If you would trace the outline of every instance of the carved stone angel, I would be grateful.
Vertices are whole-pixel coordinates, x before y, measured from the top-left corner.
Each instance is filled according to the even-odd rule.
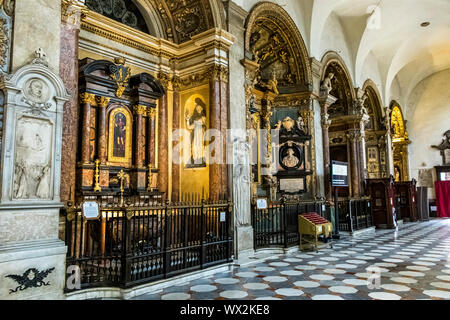
[[[364,115],[368,115],[368,112],[366,107],[365,106],[365,101],[366,101],[368,97],[366,93],[365,93],[355,101],[355,108],[356,114]]]
[[[330,72],[324,80],[323,80],[320,88],[321,94],[325,95],[329,95],[333,88],[332,87],[332,80],[334,77],[334,73]]]

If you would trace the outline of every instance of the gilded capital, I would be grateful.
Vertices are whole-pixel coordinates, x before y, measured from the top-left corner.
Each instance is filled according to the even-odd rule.
[[[165,90],[167,91],[169,84],[171,80],[171,76],[168,74],[161,72],[160,72],[158,76],[158,79]]]
[[[134,113],[138,115],[144,115],[144,117],[147,113],[147,107],[142,105],[137,105],[135,106],[134,107]]]
[[[103,108],[107,107],[110,101],[110,98],[98,96],[96,98],[96,102],[97,106]]]
[[[147,109],[147,116],[152,120],[154,120],[156,116],[157,112],[157,109],[155,108],[150,107],[148,108]]]
[[[96,106],[96,97],[95,95],[90,93],[85,92],[80,94],[80,101],[84,104],[90,104],[92,106]]]

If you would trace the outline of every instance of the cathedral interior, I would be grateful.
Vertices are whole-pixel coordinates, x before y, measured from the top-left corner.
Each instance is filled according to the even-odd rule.
[[[1,0],[0,13],[0,299],[87,299],[98,298],[199,299],[313,298],[376,299],[450,299],[450,226],[444,218],[450,218],[450,4],[449,0],[269,0]],[[359,289],[361,278],[338,278],[342,285],[325,283],[335,276],[352,273],[363,274],[370,263],[380,268],[382,280],[396,282],[371,293]],[[190,288],[149,295],[156,281],[166,281],[169,288],[180,278],[217,270],[218,276],[193,282]],[[302,252],[303,235],[300,226],[303,219],[321,233],[317,256]],[[416,260],[408,250],[389,256],[398,239],[400,248],[411,245],[423,259]],[[269,254],[254,267],[236,267],[236,262],[257,258]],[[381,251],[361,256],[374,241]],[[271,286],[285,276],[291,287]],[[319,221],[332,225],[329,232],[317,227]],[[398,276],[389,276],[391,268],[404,267]],[[258,282],[241,284],[239,279],[257,277]],[[420,294],[408,294],[410,284],[419,287]],[[420,271],[428,281],[415,280]],[[433,282],[431,272],[442,272]],[[347,255],[353,260],[337,261]]]

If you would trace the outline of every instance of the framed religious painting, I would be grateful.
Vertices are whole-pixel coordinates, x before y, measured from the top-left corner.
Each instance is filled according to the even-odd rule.
[[[130,113],[127,108],[122,106],[114,108],[110,112],[109,118],[108,159],[109,163],[118,164],[127,166],[131,166],[132,134],[132,119]]]
[[[205,135],[207,128],[207,105],[204,98],[199,95],[194,95],[187,102],[185,108],[185,126],[189,133],[188,136],[189,140],[186,149],[186,168],[199,168],[206,167],[206,156]]]

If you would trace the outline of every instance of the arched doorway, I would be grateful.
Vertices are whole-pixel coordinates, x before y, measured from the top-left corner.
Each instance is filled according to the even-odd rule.
[[[400,105],[394,100],[391,104],[391,112],[390,116],[391,126],[391,131],[393,147],[394,176],[395,181],[399,182],[404,181],[409,181],[409,169],[408,150],[408,146],[411,142],[409,139],[406,127],[406,121],[404,120]]]

